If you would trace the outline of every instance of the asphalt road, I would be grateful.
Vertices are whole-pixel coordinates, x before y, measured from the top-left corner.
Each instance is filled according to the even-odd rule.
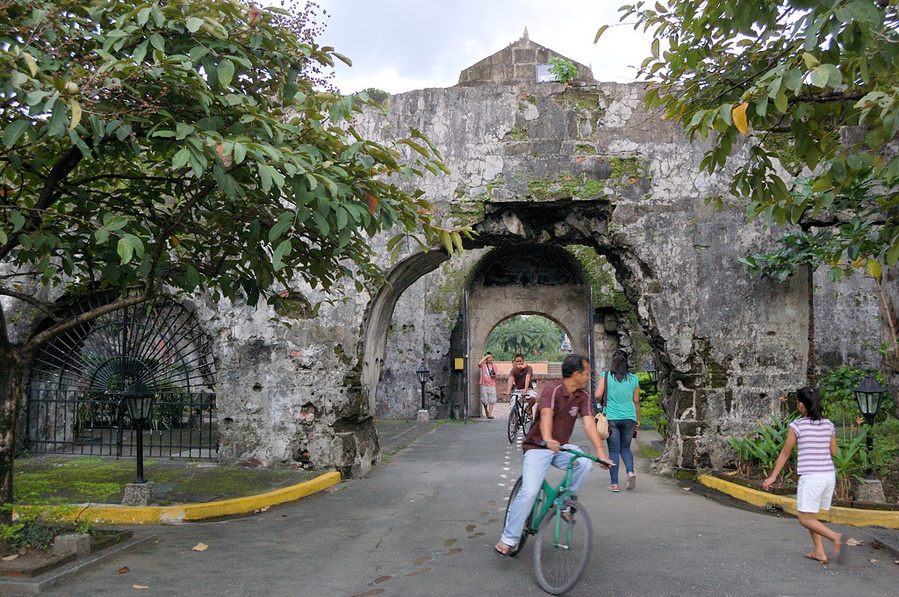
[[[509,491],[521,468],[520,446],[507,444],[504,420],[441,425],[396,454],[364,479],[348,481],[320,494],[249,517],[140,530],[157,534],[154,543],[88,570],[43,594],[73,596],[291,596],[543,596],[533,576],[531,543],[515,558],[500,559],[491,552],[497,541]],[[676,481],[648,474],[648,461],[640,458],[636,491],[613,494],[605,491],[609,473],[595,469],[578,498],[591,514],[597,541],[587,573],[569,595],[748,596],[830,595],[895,596],[899,593],[899,569],[890,554],[864,545],[848,548],[848,563],[822,565],[802,557],[812,548],[810,538],[793,517],[773,517],[762,512],[730,507],[681,487]],[[849,537],[860,536],[849,527],[835,527]],[[193,550],[200,542],[209,547],[203,551]],[[574,438],[586,445],[582,430]]]

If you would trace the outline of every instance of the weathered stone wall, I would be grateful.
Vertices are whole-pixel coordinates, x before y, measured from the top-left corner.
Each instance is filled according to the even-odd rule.
[[[857,367],[874,370],[881,367],[883,359],[878,351],[883,343],[888,342],[888,332],[883,326],[882,308],[876,284],[872,278],[857,272],[835,284],[830,281],[827,267],[821,267],[814,274],[814,285],[816,365],[819,371],[831,369],[850,362]]]
[[[711,176],[698,170],[705,146],[687,141],[677,127],[642,111],[642,85],[582,84],[575,86],[521,82],[502,85],[488,84],[418,91],[388,98],[383,111],[371,111],[357,124],[367,134],[388,138],[407,123],[427,133],[440,149],[454,175],[424,182],[423,188],[442,216],[474,225],[479,234],[470,247],[579,243],[592,246],[609,260],[629,299],[637,306],[642,327],[651,341],[662,370],[661,384],[672,433],[662,465],[719,467],[732,455],[723,436],[741,433],[779,408],[780,398],[804,383],[808,344],[808,283],[801,273],[781,284],[748,275],[736,262],[736,258],[771,248],[779,231],[765,231],[758,222],[747,223],[743,205],[726,194],[730,171]],[[856,318],[820,315],[817,333],[829,351],[839,335],[868,335],[857,323],[872,315],[868,304]],[[473,264],[456,257],[428,277],[428,289],[441,288]],[[451,333],[441,340],[428,328],[427,344],[435,354],[450,355]],[[845,310],[847,296],[834,296],[834,302],[820,309]],[[706,200],[716,196],[723,198],[723,209],[714,209]],[[450,312],[432,314],[458,322],[462,314]],[[838,348],[849,359],[859,356],[844,345]],[[421,299],[409,298],[409,311],[413,314]],[[452,388],[451,375],[446,375],[442,386]],[[394,394],[385,383],[378,393]]]
[[[750,276],[737,265],[736,258],[771,248],[778,233],[746,221],[743,205],[726,194],[730,170],[711,176],[698,170],[705,145],[687,141],[678,127],[642,110],[643,86],[579,81],[578,85],[535,84],[530,68],[510,69],[498,84],[469,71],[464,86],[416,91],[386,98],[381,107],[368,109],[354,124],[365,137],[384,140],[404,135],[410,125],[426,133],[439,149],[453,174],[415,182],[435,206],[434,214],[447,223],[472,225],[477,234],[465,253],[448,258],[442,251],[417,252],[412,242],[396,264],[388,260],[385,233],[372,241],[390,282],[373,295],[351,293],[312,316],[304,299],[289,313],[197,298],[191,305],[215,345],[220,459],[263,464],[294,463],[316,468],[335,467],[350,475],[363,475],[380,456],[372,417],[407,417],[420,407],[420,389],[414,372],[423,360],[429,371],[425,404],[434,416],[449,416],[468,382],[453,360],[481,348],[464,343],[463,294],[472,288],[478,265],[495,247],[508,250],[549,245],[585,244],[606,258],[629,301],[636,306],[640,324],[655,353],[664,405],[671,419],[671,434],[660,466],[719,467],[731,456],[724,435],[742,433],[778,407],[781,396],[804,383],[808,345],[808,280],[800,274],[781,284]],[[858,356],[844,337],[879,345],[881,335],[860,324],[873,317],[871,304],[848,287],[817,303],[819,345],[848,359]],[[597,367],[611,348],[627,338],[627,331],[612,330],[606,316],[596,319]],[[514,62],[522,40],[491,60]],[[523,310],[520,304],[509,304],[490,315],[499,319]],[[326,298],[309,288],[297,288],[311,303]],[[544,297],[534,302],[534,313],[551,311]],[[720,195],[724,207],[716,211],[706,200]],[[572,337],[575,346],[587,346],[586,337]],[[534,60],[536,50],[518,59]]]

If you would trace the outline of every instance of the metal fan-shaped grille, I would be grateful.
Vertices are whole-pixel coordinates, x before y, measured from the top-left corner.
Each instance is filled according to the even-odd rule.
[[[151,454],[165,456],[210,457],[214,455],[214,391],[215,375],[211,347],[196,318],[180,304],[169,298],[160,298],[153,302],[118,310],[85,323],[60,336],[37,355],[29,377],[28,437],[31,451],[90,453],[130,454],[126,435],[133,437],[134,425],[122,408],[122,399],[136,384],[154,395],[154,405],[147,423],[151,436],[145,444]],[[103,304],[100,299],[82,304],[70,315],[74,316]]]

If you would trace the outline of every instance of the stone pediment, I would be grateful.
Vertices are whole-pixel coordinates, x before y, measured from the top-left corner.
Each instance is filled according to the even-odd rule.
[[[523,37],[505,48],[463,70],[460,74],[458,86],[471,86],[491,84],[513,84],[536,85],[536,70],[538,65],[544,65],[554,58],[562,58],[573,63],[578,71],[578,79],[595,82],[591,67],[584,65],[530,40],[526,29]]]

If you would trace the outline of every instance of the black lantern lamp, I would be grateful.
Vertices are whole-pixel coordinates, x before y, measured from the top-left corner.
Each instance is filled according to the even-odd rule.
[[[868,425],[872,425],[875,417],[879,411],[882,399],[886,389],[880,385],[874,377],[868,374],[857,387],[853,390],[860,410]]]
[[[426,410],[425,399],[425,386],[428,379],[429,371],[426,366],[424,360],[423,360],[420,367],[416,371],[419,381],[421,385],[421,410]]]
[[[874,377],[868,374],[857,387],[853,390],[860,410],[868,427],[866,435],[866,448],[869,456],[872,450],[873,441],[871,428],[875,418],[879,411],[882,399],[886,389],[880,385]],[[869,468],[866,475],[871,476],[873,471]]]
[[[653,386],[655,392],[657,389],[657,385],[659,374],[652,362],[650,362],[647,368],[646,372],[648,376],[649,381]]]
[[[137,430],[137,478],[134,483],[146,483],[143,477],[143,423],[149,416],[152,407],[154,396],[153,392],[149,391],[143,383],[139,380],[132,383],[122,394],[122,401]]]

